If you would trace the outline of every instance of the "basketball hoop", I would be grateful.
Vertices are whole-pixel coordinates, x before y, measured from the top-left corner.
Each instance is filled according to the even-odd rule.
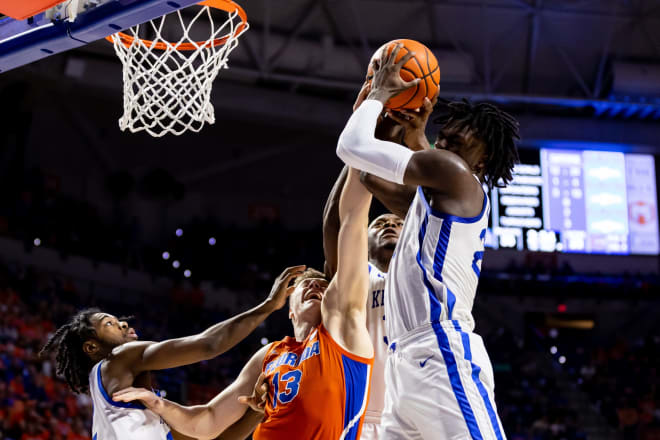
[[[123,114],[119,121],[120,129],[134,132],[144,131],[157,138],[169,133],[179,135],[187,131],[199,132],[206,123],[213,124],[215,120],[213,107],[210,102],[212,84],[221,68],[227,68],[228,56],[238,44],[238,37],[248,29],[247,17],[243,9],[231,0],[207,0],[198,4],[201,8],[194,17],[186,22],[180,11],[158,18],[106,38],[113,43],[115,50],[123,65]],[[176,42],[169,41],[162,34],[172,31],[171,27],[165,27],[166,16],[179,20],[181,36]],[[197,41],[191,37],[194,24],[197,32],[202,25],[199,19],[205,16],[208,20],[209,35],[206,40]],[[227,19],[218,27],[211,13],[218,9],[227,13]],[[140,38],[140,34],[146,35],[148,31],[155,35],[150,39]]]

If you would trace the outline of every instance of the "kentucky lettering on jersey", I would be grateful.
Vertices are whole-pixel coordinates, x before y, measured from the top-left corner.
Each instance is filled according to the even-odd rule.
[[[367,327],[374,349],[374,360],[371,378],[371,388],[369,401],[365,416],[365,424],[380,424],[382,412],[384,408],[385,392],[385,385],[384,372],[388,346],[386,342],[385,325],[385,284],[387,274],[382,272],[374,265],[369,262],[369,290],[370,294],[367,300]]]
[[[380,289],[382,290],[372,290],[372,296],[371,307],[372,309],[382,307],[384,306],[384,289]]]
[[[418,187],[417,193],[410,207],[391,263],[385,290],[387,294],[385,299],[386,331],[390,342],[423,324],[453,319],[465,323],[464,331],[473,331],[474,321],[471,313],[481,268],[486,230],[488,225],[489,201],[485,191],[482,209],[479,215],[471,218],[465,218],[446,214],[433,209],[428,202],[422,188]]]

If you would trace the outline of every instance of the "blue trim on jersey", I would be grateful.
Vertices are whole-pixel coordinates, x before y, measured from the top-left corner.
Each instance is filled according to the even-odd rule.
[[[443,220],[435,252],[433,265],[434,271],[434,278],[436,279],[445,285],[447,296],[446,300],[448,309],[447,319],[451,319],[453,310],[456,300],[455,296],[444,282],[443,279],[442,274],[444,263],[448,249],[449,240],[451,232],[452,222],[451,220]],[[431,318],[432,322],[436,322],[436,319],[439,320],[440,316],[436,317],[432,314]]]
[[[369,365],[352,359],[342,354],[342,358],[345,386],[345,407],[344,424],[343,429],[346,429],[349,424],[363,408],[366,397],[365,393],[367,389],[368,371]],[[361,424],[355,423],[344,438],[347,440],[357,440],[358,429]]]
[[[429,203],[424,194],[421,185],[418,188],[418,193],[420,198],[423,202],[428,212],[437,217],[445,220],[462,223],[474,223],[478,221],[483,217],[486,212],[487,204],[488,197],[484,191],[484,196],[483,205],[480,214],[474,217],[463,217],[452,215],[438,211],[432,208]]]
[[[114,406],[124,408],[128,408],[144,410],[147,408],[145,406],[139,403],[127,402],[118,402],[111,399],[104,388],[102,380],[101,371],[102,361],[97,368],[97,380],[99,389],[102,395],[108,403]]]
[[[451,319],[456,301],[456,297],[451,290],[451,289],[445,285],[447,294],[447,297],[448,319]]]
[[[472,264],[472,268],[475,273],[479,278],[480,276],[480,269],[478,265],[477,266],[477,262],[483,260],[484,252],[485,251],[476,251],[474,255],[474,259]]]
[[[371,263],[368,263],[368,273],[371,273],[372,267]]]
[[[171,432],[172,431],[168,432],[167,437],[166,435],[166,440],[173,440],[173,436]]]
[[[92,440],[97,440],[97,433],[95,433],[92,438]]]
[[[456,359],[451,349],[448,337],[440,323],[431,323],[436,336],[440,350],[447,368],[451,386],[470,433],[473,440],[483,440],[480,430],[461,381]]]
[[[495,411],[484,385],[480,380],[479,376],[481,369],[480,367],[472,362],[472,357],[469,336],[467,333],[463,332],[458,321],[454,320],[452,322],[455,328],[461,335],[464,351],[464,356],[466,360],[470,361],[472,369],[472,378],[477,387],[486,407],[493,429],[498,440],[503,440],[503,436],[501,431],[499,422]]]
[[[422,272],[423,278],[423,282],[428,291],[431,313],[431,322],[438,322],[442,312],[442,306],[428,278],[426,269],[421,260],[421,255],[428,222],[428,214],[426,214],[419,231],[418,238],[419,243],[418,250],[416,257],[416,260]]]

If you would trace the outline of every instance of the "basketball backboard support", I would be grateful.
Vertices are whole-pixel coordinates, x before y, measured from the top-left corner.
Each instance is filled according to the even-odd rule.
[[[0,18],[0,74],[12,69],[52,55],[82,46],[133,26],[195,4],[200,0],[69,0],[25,20],[18,20],[8,17]]]

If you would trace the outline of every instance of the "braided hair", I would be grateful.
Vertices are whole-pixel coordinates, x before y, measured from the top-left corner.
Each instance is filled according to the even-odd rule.
[[[488,103],[482,103],[474,104],[467,100],[454,102],[444,101],[445,112],[433,121],[438,124],[442,124],[446,128],[455,129],[459,132],[469,130],[476,139],[485,143],[488,160],[485,167],[484,176],[484,181],[490,189],[494,187],[504,187],[513,179],[512,172],[515,164],[519,162],[516,141],[520,139],[518,122],[513,116]]]
[[[83,351],[83,344],[88,340],[97,336],[96,331],[91,321],[92,315],[102,312],[96,308],[89,308],[78,312],[68,323],[60,327],[47,342],[41,350],[38,356],[43,357],[57,346],[56,363],[56,373],[64,377],[71,390],[76,393],[86,393],[89,388],[89,382],[88,375],[95,362]]]

